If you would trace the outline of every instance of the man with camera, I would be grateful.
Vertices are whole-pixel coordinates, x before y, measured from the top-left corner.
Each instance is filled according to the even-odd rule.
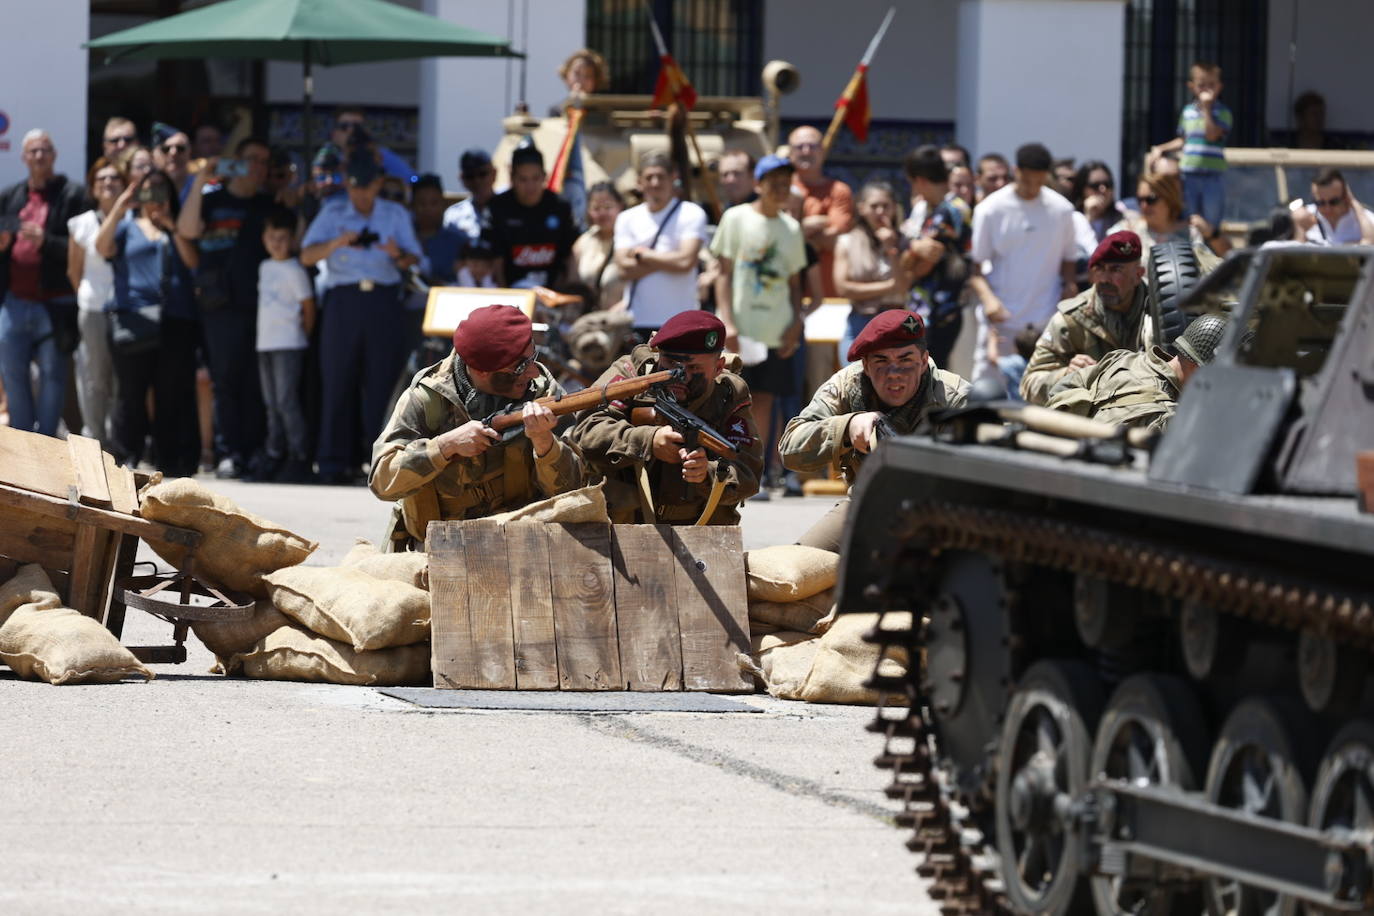
[[[382,429],[391,393],[404,361],[404,324],[401,299],[402,273],[420,260],[421,250],[408,211],[401,204],[378,198],[383,176],[375,153],[364,147],[351,151],[345,165],[346,193],[328,199],[302,239],[301,261],[307,268],[323,261],[327,264],[320,344],[322,407],[317,452],[319,477],[322,483],[344,484],[353,482],[360,466],[356,459],[363,444],[374,441]],[[358,430],[359,404],[363,429]]]
[[[198,243],[200,263],[196,273],[196,289],[214,395],[216,474],[222,478],[243,476],[263,441],[265,411],[255,370],[258,266],[268,257],[262,241],[264,219],[273,206],[272,197],[263,191],[271,155],[267,141],[251,136],[238,143],[234,158],[220,158],[210,162],[196,174],[177,221],[177,235]],[[207,193],[206,184],[217,177],[221,186]]]

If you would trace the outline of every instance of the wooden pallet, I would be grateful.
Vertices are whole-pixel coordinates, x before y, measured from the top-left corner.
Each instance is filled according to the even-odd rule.
[[[431,523],[427,533],[432,610],[432,667],[435,687],[534,690],[603,690],[748,692],[753,684],[739,669],[737,656],[749,651],[743,548],[738,526],[677,527],[658,525],[557,524],[476,520]]]

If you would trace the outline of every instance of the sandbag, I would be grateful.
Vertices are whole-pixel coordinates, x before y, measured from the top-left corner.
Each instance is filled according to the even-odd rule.
[[[402,582],[379,580],[356,568],[334,568],[297,566],[279,570],[265,577],[273,606],[314,633],[343,642],[359,652],[413,644],[427,640],[430,632],[430,600],[427,592]]]
[[[216,585],[245,592],[260,598],[268,596],[262,577],[268,573],[303,562],[316,549],[317,544],[243,510],[232,501],[215,493],[190,478],[177,478],[151,485],[142,492],[141,513],[148,519],[195,530],[205,536],[195,555],[195,575]],[[184,564],[188,548],[149,540],[150,545],[161,558],[178,569]]]
[[[382,553],[369,541],[359,538],[343,559],[342,566],[358,569],[377,579],[403,582],[428,591],[428,554],[416,551],[406,551],[395,553]]]
[[[241,673],[251,679],[302,681],[360,686],[427,686],[430,682],[430,646],[426,643],[376,651],[356,652],[345,644],[310,633],[293,624],[278,629],[259,640],[251,649],[231,656],[221,664],[226,674]]]
[[[839,555],[822,549],[799,545],[777,545],[745,552],[747,594],[750,601],[792,602],[811,597],[835,586],[838,574]]]
[[[801,692],[812,667],[820,639],[810,633],[780,631],[775,633],[757,636],[752,639],[752,655],[758,666],[757,679],[761,681],[761,686],[772,696],[783,699],[801,699]]]
[[[196,621],[191,624],[192,631],[211,652],[222,660],[235,653],[249,650],[262,638],[282,627],[290,625],[292,621],[275,608],[268,599],[259,599],[255,604],[253,616],[244,619],[217,621]]]
[[[862,686],[874,672],[882,647],[865,642],[862,636],[876,624],[880,615],[876,613],[838,615],[829,629],[819,640],[810,672],[800,692],[801,699],[814,703],[876,704],[878,693]],[[907,657],[903,650],[889,649],[879,673],[887,676],[900,677],[906,673]],[[892,629],[910,626],[910,613],[888,614],[884,628]]]
[[[781,630],[795,631],[816,634],[822,634],[833,619],[834,601],[834,587],[794,602],[749,601],[748,614],[752,633],[757,623],[770,624]]]
[[[47,576],[38,564],[24,566],[0,591],[0,659],[20,677],[43,680],[55,685],[74,683],[113,683],[135,674],[151,680],[155,675],[142,664],[99,622],[72,609],[63,607]]]
[[[570,491],[506,512],[493,515],[488,519],[501,523],[516,521],[533,521],[568,524],[587,523],[611,523],[602,483]]]

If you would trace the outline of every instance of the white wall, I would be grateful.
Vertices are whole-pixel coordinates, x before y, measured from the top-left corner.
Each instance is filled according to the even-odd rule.
[[[1056,157],[1095,158],[1118,164],[1121,140],[1120,117],[1124,68],[1124,0],[961,0],[958,27],[958,138],[975,156],[995,150],[1011,158],[1018,146],[1031,141],[1044,142]]]
[[[897,6],[897,14],[871,64],[869,74],[870,101],[874,119],[953,121],[958,111],[954,77],[957,53],[958,0],[925,0],[902,2],[891,0],[849,0],[800,3],[796,0],[766,0],[764,11],[764,60],[786,59],[800,69],[801,88],[781,101],[781,114],[788,118],[811,118],[828,123],[837,100],[889,7]]]
[[[462,151],[472,146],[492,151],[503,134],[501,120],[511,113],[519,92],[520,61],[495,58],[439,58],[420,62],[420,170],[441,173],[447,186],[456,190],[457,160]],[[567,94],[555,71],[568,54],[585,44],[585,0],[425,0],[422,9],[443,19],[491,34],[511,37],[514,49],[527,51],[527,97],[530,113],[541,117]],[[529,48],[522,47],[522,12],[529,10]],[[514,11],[514,31],[508,32],[508,16]]]
[[[1374,131],[1374,98],[1369,91],[1374,79],[1374,58],[1367,49],[1374,32],[1374,3],[1333,0],[1270,0],[1267,108],[1267,123],[1271,130],[1286,130],[1290,124],[1289,63],[1289,40],[1294,28],[1294,11],[1297,7],[1297,53],[1291,99],[1310,89],[1324,95],[1327,105],[1327,129],[1338,131]]]
[[[0,185],[9,185],[27,176],[21,157],[22,135],[38,126],[50,132],[58,155],[56,169],[74,180],[85,182],[88,52],[80,46],[89,38],[89,9],[85,3],[62,4],[61,15],[38,15],[36,27],[22,27],[12,20],[0,33],[0,110],[7,122],[0,136]]]

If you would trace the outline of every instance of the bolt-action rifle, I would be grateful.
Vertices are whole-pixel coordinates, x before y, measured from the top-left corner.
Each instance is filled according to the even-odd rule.
[[[642,376],[610,382],[571,393],[551,396],[539,399],[535,402],[547,407],[555,416],[559,416],[608,405],[613,401],[630,399],[651,390],[657,390],[660,398],[668,398],[666,386],[675,382],[682,382],[686,377],[681,369],[661,371]],[[518,437],[524,433],[522,412],[524,404],[516,404],[504,410],[491,414],[483,420],[483,424],[502,434],[501,445]]]

